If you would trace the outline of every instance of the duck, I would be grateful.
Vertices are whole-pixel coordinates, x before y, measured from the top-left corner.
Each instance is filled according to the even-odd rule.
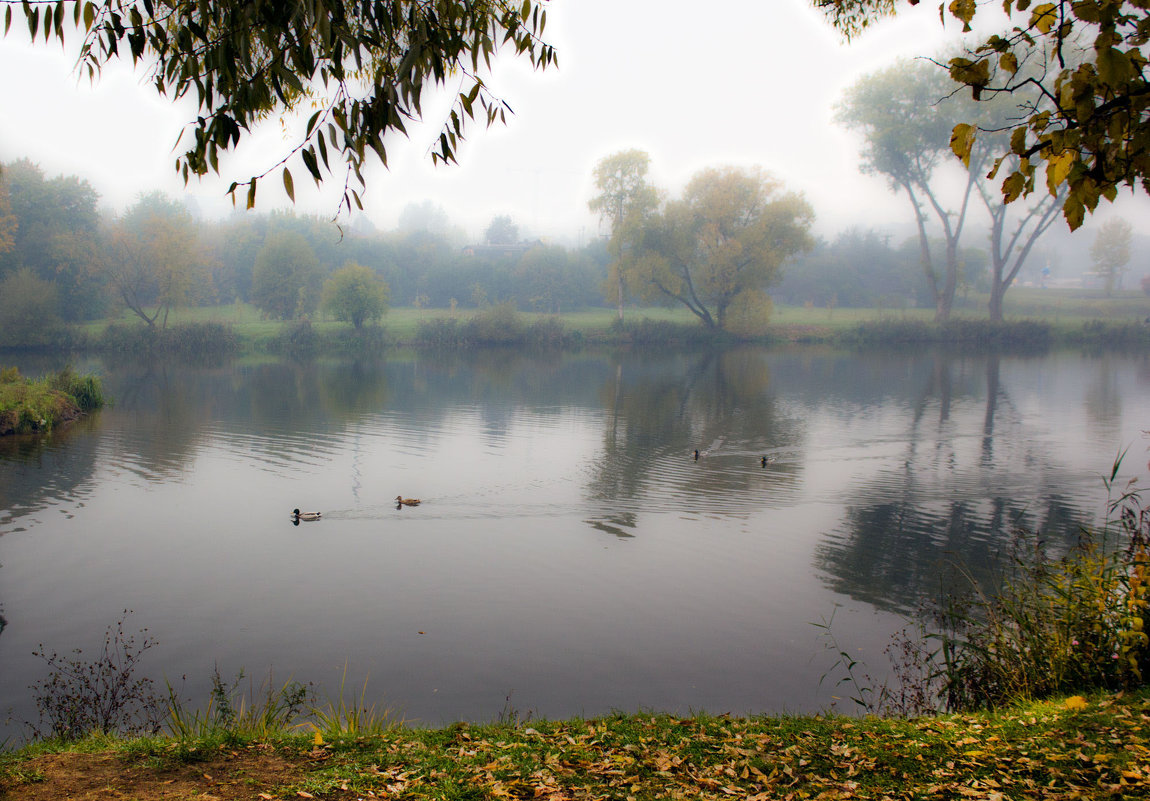
[[[421,503],[421,499],[407,498],[403,498],[401,495],[396,497],[397,506],[416,506]]]
[[[297,508],[293,510],[292,516],[297,521],[303,520],[306,521],[312,521],[321,519],[321,512],[302,512]]]
[[[763,456],[761,459],[761,467],[765,468],[776,460],[776,457],[772,456]]]
[[[700,453],[698,449],[693,450],[693,459],[698,462],[700,455]]]

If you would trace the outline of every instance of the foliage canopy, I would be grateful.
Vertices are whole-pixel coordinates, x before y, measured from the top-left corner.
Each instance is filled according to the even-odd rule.
[[[247,206],[254,206],[258,180],[279,169],[286,193],[294,199],[294,180],[287,162],[298,159],[318,185],[341,161],[345,172],[343,206],[362,205],[359,192],[365,185],[363,169],[372,152],[387,165],[387,135],[406,132],[407,122],[420,119],[426,90],[457,83],[458,91],[432,154],[433,161],[453,162],[467,123],[481,117],[489,124],[506,120],[507,104],[492,94],[483,77],[497,52],[508,48],[541,69],[555,62],[555,50],[541,39],[546,23],[546,0],[419,0],[212,0],[63,0],[31,3],[5,0],[4,34],[13,25],[13,6],[20,5],[32,39],[64,41],[67,34],[81,36],[79,64],[91,79],[116,57],[148,65],[150,79],[159,94],[175,99],[190,97],[197,103],[197,116],[181,137],[185,148],[175,161],[183,180],[219,171],[220,154],[236,147],[257,122],[308,103],[315,109],[307,121],[305,134],[275,166],[230,186],[230,195],[245,185]]]
[[[1002,0],[1002,7],[1012,26],[1009,31],[991,36],[948,63],[950,78],[969,88],[975,101],[1028,90],[1013,121],[1001,127],[988,127],[976,121],[961,121],[952,129],[951,148],[969,167],[974,143],[982,135],[1009,131],[1009,144],[1002,147],[989,176],[1004,174],[1001,189],[1007,202],[1041,189],[1060,197],[1063,214],[1071,230],[1078,228],[1102,198],[1113,201],[1122,185],[1150,192],[1150,88],[1147,84],[1145,47],[1150,40],[1150,5],[1144,0],[1083,0],[1034,3],[1030,0]],[[814,0],[847,37],[858,34],[873,21],[896,10],[896,0]],[[968,33],[980,6],[970,0],[955,0],[938,10],[958,20]]]
[[[660,300],[684,305],[709,329],[729,330],[728,313],[737,309],[739,330],[748,331],[755,327],[752,316],[764,322],[770,309],[761,290],[778,280],[784,260],[812,247],[809,229],[815,215],[809,204],[797,193],[784,192],[782,183],[758,168],[705,168],[690,180],[681,199],[668,203],[660,214],[652,215],[643,226],[639,245],[620,257],[627,284],[646,301]]]
[[[351,323],[357,330],[366,322],[380,320],[387,309],[388,287],[370,268],[349,261],[345,266],[335,271],[322,287],[321,307],[332,314],[339,320]]]

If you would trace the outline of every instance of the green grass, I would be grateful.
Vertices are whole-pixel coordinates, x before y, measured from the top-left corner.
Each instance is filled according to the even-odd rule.
[[[1136,330],[1150,315],[1150,297],[1141,292],[1125,291],[1107,299],[1101,291],[1045,289],[1015,287],[1006,296],[1006,323],[1039,322],[1050,327],[1050,341],[1067,343],[1104,344],[1107,339],[1140,340]],[[852,341],[859,326],[875,326],[893,333],[894,341],[933,323],[933,309],[872,309],[774,306],[767,339],[823,342]],[[214,323],[230,327],[247,352],[265,352],[281,347],[285,333],[293,323],[264,319],[258,309],[248,304],[230,304],[222,306],[173,310],[169,326]],[[555,316],[528,312],[517,313],[525,328],[540,320],[558,320],[575,341],[587,343],[610,343],[620,341],[616,327],[617,311],[608,307],[561,313]],[[421,325],[435,320],[455,320],[462,325],[476,316],[477,309],[439,309],[391,308],[382,320],[383,337],[377,336],[368,343],[407,344],[415,342]],[[626,308],[625,319],[631,331],[647,322],[646,333],[682,339],[681,333],[699,330],[700,322],[684,308]],[[310,320],[320,352],[336,352],[356,348],[350,325],[317,315]],[[957,301],[953,317],[956,322],[986,324],[986,296],[970,295]],[[130,315],[90,323],[79,328],[86,340],[96,342],[110,324],[136,326],[140,322]],[[1116,334],[1109,328],[1097,329],[1100,320],[1106,325],[1131,328]],[[669,326],[684,326],[678,334]]]
[[[69,369],[37,379],[23,378],[16,368],[0,368],[0,435],[43,432],[50,431],[56,426],[74,419],[84,412],[98,408],[105,403],[98,379],[92,376],[78,376]]]
[[[17,798],[20,788],[51,792],[57,756],[51,764],[38,759],[48,753],[103,752],[116,757],[124,774],[130,774],[135,797],[161,797],[160,792],[143,796],[151,777],[158,789],[185,764],[204,774],[198,766],[217,756],[259,781],[244,760],[273,752],[292,766],[290,775],[265,788],[268,797],[364,798],[370,796],[415,799],[572,798],[649,799],[664,798],[823,799],[1016,798],[1150,798],[1150,696],[1145,692],[1029,703],[990,714],[953,715],[912,720],[823,716],[738,717],[709,715],[621,714],[588,720],[534,721],[527,725],[459,723],[436,729],[395,728],[316,739],[314,734],[284,734],[268,738],[176,743],[162,738],[116,742],[103,739],[70,745],[40,744],[0,758],[0,795]],[[116,794],[116,782],[102,776],[102,792]]]

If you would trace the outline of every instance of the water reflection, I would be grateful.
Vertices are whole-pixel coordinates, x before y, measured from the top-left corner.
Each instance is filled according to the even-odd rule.
[[[1148,414],[1146,358],[1062,355],[1031,359],[937,353],[858,354],[812,349],[770,351],[750,348],[686,354],[398,355],[385,361],[242,362],[190,369],[170,365],[96,364],[115,405],[49,440],[0,442],[0,600],[8,623],[0,625],[0,696],[18,698],[41,667],[27,657],[38,642],[65,652],[129,607],[169,646],[156,675],[207,675],[217,659],[224,670],[276,668],[317,681],[350,659],[380,682],[388,702],[425,721],[493,715],[511,688],[542,714],[571,715],[625,708],[752,710],[811,708],[826,700],[811,678],[818,633],[809,624],[837,602],[855,606],[851,635],[879,641],[894,617],[937,593],[944,565],[959,563],[990,577],[1020,524],[1067,542],[1100,508],[1098,478],[1121,447],[1136,445]],[[323,520],[294,528],[285,522],[292,507],[323,510]],[[396,494],[424,498],[418,508],[395,510]]]
[[[930,358],[930,369],[913,402],[899,465],[881,470],[848,494],[844,524],[826,537],[816,551],[817,561],[834,590],[882,609],[911,614],[955,588],[974,584],[990,592],[1019,531],[1040,532],[1047,542],[1064,548],[1075,542],[1082,527],[1096,521],[1093,513],[1064,499],[1063,492],[1075,483],[1072,475],[1024,436],[1025,419],[1002,379],[1002,358],[994,354],[985,357],[984,386],[977,386],[968,358],[938,353]],[[983,399],[979,451],[965,449],[960,431],[966,423],[951,419],[957,412],[973,426],[979,397]],[[996,460],[996,428],[1006,416],[1005,452]],[[1117,388],[1114,370],[1103,366],[1104,384]]]
[[[769,482],[777,488],[797,481],[802,461],[785,457],[798,451],[802,443],[802,419],[781,411],[771,390],[770,369],[760,350],[734,350],[696,354],[682,359],[678,370],[667,370],[665,364],[618,362],[599,393],[606,413],[602,442],[586,491],[591,502],[605,511],[589,520],[593,527],[619,536],[622,529],[636,527],[639,517],[637,511],[675,511],[745,517],[764,505],[764,489]],[[769,453],[773,461],[767,474],[760,460]],[[620,515],[620,506],[631,510]]]

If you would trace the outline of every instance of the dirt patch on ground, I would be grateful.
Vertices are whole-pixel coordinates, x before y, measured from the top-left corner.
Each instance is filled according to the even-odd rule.
[[[195,799],[199,801],[244,801],[283,797],[275,789],[300,780],[310,767],[306,759],[293,759],[270,748],[255,748],[218,754],[205,761],[189,762],[130,757],[108,753],[86,754],[68,753],[46,755],[21,764],[19,774],[0,779],[0,799],[7,801],[78,801],[124,799],[135,801],[173,801],[177,799]]]

